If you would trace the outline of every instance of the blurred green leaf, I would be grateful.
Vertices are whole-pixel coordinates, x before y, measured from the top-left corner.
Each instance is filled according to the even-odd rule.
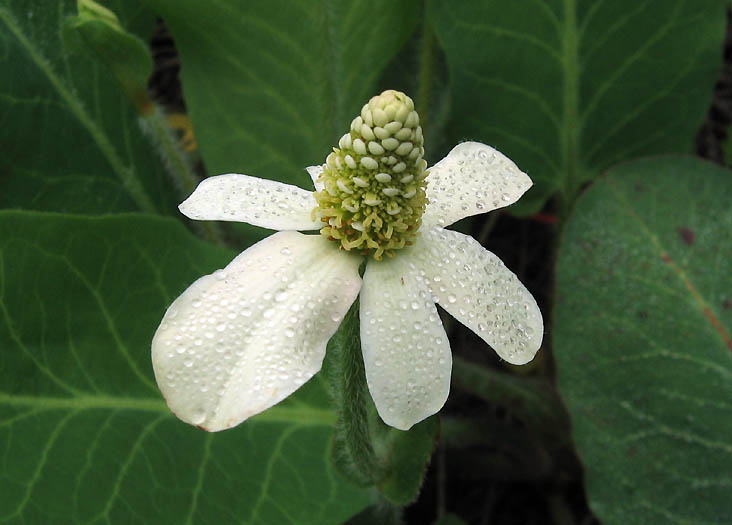
[[[557,391],[546,378],[517,375],[482,366],[475,362],[454,355],[453,361],[452,390],[460,389],[485,402],[484,406],[476,407],[471,410],[465,408],[459,417],[443,418],[443,429],[441,437],[454,455],[458,454],[469,457],[468,461],[476,467],[470,475],[477,477],[483,476],[494,479],[549,479],[556,476],[559,470],[573,468],[566,460],[574,454],[569,431],[569,418]],[[481,421],[481,425],[475,425],[476,420]]]
[[[725,0],[636,1],[536,0],[529,2],[488,1],[484,2],[429,2],[429,14],[439,40],[447,55],[452,83],[453,123],[450,143],[460,139],[479,140],[498,147],[531,176],[536,185],[510,210],[517,214],[537,211],[552,194],[559,192],[567,208],[582,185],[613,164],[636,156],[665,152],[692,152],[694,137],[707,112],[721,63],[725,24]]]
[[[515,417],[526,425],[556,432],[566,424],[566,416],[555,391],[546,379],[516,375],[481,366],[456,355],[453,360],[452,384],[481,399],[490,405],[504,407]]]
[[[466,525],[467,522],[462,519],[462,518],[455,514],[450,513],[446,513],[441,516],[435,521],[433,525]]]
[[[360,513],[348,520],[344,525],[404,525],[404,521],[402,516],[403,512],[403,507],[392,505],[385,500],[375,498],[375,502],[370,505]]]
[[[0,5],[0,69],[0,112],[3,116],[0,128],[0,163],[5,171],[0,179],[0,207],[93,214],[137,210],[163,212],[173,210],[176,201],[161,162],[140,131],[134,110],[117,82],[104,66],[62,38],[62,29],[66,17],[77,14],[76,1],[63,0],[51,6],[19,0],[10,0]],[[154,17],[141,11],[137,3],[115,0],[107,3],[119,16],[127,28],[147,37],[154,26]]]
[[[230,2],[223,0],[144,0],[161,14],[172,32],[182,63],[181,75],[187,104],[202,156],[211,174],[238,172],[295,184],[311,189],[312,184],[304,168],[310,165],[321,164],[366,101],[377,92],[377,82],[381,73],[415,29],[421,2],[414,0],[392,2],[388,0],[333,2],[322,0],[303,2],[276,1],[266,2]]]
[[[316,379],[280,405],[230,431],[210,435],[178,421],[166,408],[154,381],[150,361],[150,341],[166,307],[194,279],[226,264],[235,254],[199,241],[174,220],[138,215],[124,215],[95,218],[33,212],[0,212],[0,374],[0,449],[4,451],[0,481],[0,523],[207,523],[292,524],[340,522],[359,511],[370,501],[367,493],[350,488],[337,480],[332,470],[330,445],[335,418],[320,382]]]
[[[92,0],[78,0],[79,16],[65,18],[62,33],[65,43],[70,39],[76,39],[79,50],[102,62],[119,82],[130,101],[140,114],[148,114],[154,109],[147,92],[147,85],[153,66],[150,49],[140,38],[126,31],[120,24],[118,19],[114,13]]]
[[[727,131],[727,136],[725,140],[721,144],[722,155],[724,164],[729,167],[732,166],[732,129],[728,128]]]
[[[732,464],[732,294],[732,208],[728,205],[732,189],[732,175],[728,170],[691,158],[665,157],[620,165],[595,183],[578,202],[564,233],[557,266],[554,347],[559,373],[559,385],[572,416],[576,442],[585,466],[590,506],[604,523],[732,523],[732,500],[730,496]]]
[[[396,505],[407,505],[415,501],[418,496],[423,483],[425,474],[436,445],[440,430],[440,422],[439,417],[435,415],[417,424],[408,431],[403,431],[384,426],[381,447],[385,445],[386,451],[381,451],[387,458],[386,463],[388,471],[384,479],[380,481],[378,488],[382,495],[392,503]]]

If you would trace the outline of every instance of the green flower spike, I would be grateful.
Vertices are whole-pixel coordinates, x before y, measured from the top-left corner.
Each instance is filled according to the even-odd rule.
[[[396,250],[414,244],[427,203],[423,138],[418,116],[411,98],[399,91],[387,90],[371,99],[352,122],[350,132],[342,136],[338,145],[328,156],[322,173],[318,181],[324,188],[314,194],[318,205],[313,211],[313,218],[327,224],[319,231],[329,239],[338,242],[343,250],[355,250],[364,255],[370,255],[376,260],[381,260],[384,254],[391,257]]]

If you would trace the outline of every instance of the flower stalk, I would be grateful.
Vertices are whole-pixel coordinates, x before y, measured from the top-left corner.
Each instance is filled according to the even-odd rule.
[[[329,363],[328,376],[331,396],[336,406],[339,416],[334,438],[334,462],[342,474],[356,485],[366,487],[375,485],[384,476],[384,469],[377,458],[372,441],[370,414],[373,404],[367,387],[359,334],[358,299],[346,315],[339,329],[329,342],[327,353]]]

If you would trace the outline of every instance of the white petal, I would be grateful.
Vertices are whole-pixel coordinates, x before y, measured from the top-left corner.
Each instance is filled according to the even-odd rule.
[[[321,236],[309,236],[294,232],[279,232],[257,243],[238,256],[224,269],[199,279],[171,304],[153,339],[152,356],[156,380],[170,408],[180,419],[210,431],[222,430],[233,426],[281,401],[316,373],[321,367],[327,343],[357,295],[361,284],[358,269],[361,258],[337,251],[334,245]]]
[[[449,392],[452,361],[449,343],[437,311],[426,284],[410,261],[407,253],[401,253],[392,259],[368,263],[365,273],[360,306],[361,342],[368,386],[380,416],[387,424],[406,431],[415,424],[440,410],[446,401]]]
[[[315,188],[318,191],[322,191],[324,188],[324,184],[318,180],[320,176],[324,169],[324,165],[319,165],[315,166],[310,166],[305,169],[309,174],[311,178]]]
[[[436,225],[444,227],[466,217],[486,212],[515,203],[532,184],[531,178],[524,173],[508,158],[493,148],[477,142],[466,142],[458,145],[444,158],[428,170],[427,185],[427,194],[429,201],[423,219],[423,224],[427,227]]]
[[[202,181],[195,190],[179,207],[180,211],[188,217],[197,220],[218,220],[242,222],[274,230],[317,230],[323,225],[311,219],[311,212],[317,205],[312,193],[298,187],[270,180],[238,174],[227,174],[207,178]]]
[[[478,335],[496,351],[500,357],[512,364],[524,364],[532,360],[543,340],[543,322],[541,313],[532,295],[498,257],[484,248],[473,238],[458,232],[436,228],[422,233],[412,252],[415,262],[425,274],[425,278],[430,281],[432,294],[446,311]]]

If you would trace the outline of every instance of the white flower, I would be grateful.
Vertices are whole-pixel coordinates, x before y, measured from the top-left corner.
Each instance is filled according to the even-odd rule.
[[[324,165],[307,168],[318,192],[235,173],[205,179],[179,209],[191,219],[240,221],[279,231],[244,251],[225,268],[197,280],[172,303],[152,341],[152,356],[156,379],[170,408],[180,419],[210,431],[229,428],[283,400],[320,370],[328,341],[360,292],[361,342],[368,386],[379,414],[388,425],[405,430],[441,409],[448,396],[451,371],[451,350],[435,302],[478,335],[506,361],[520,365],[532,360],[543,338],[543,319],[533,297],[505,265],[470,236],[443,228],[461,219],[512,204],[533,184],[508,158],[488,146],[474,142],[461,143],[428,171],[425,200],[422,133],[410,99],[399,92],[386,92],[370,101]],[[362,280],[358,268],[364,259],[354,251],[371,254]],[[304,235],[296,230],[320,230],[326,235]]]

